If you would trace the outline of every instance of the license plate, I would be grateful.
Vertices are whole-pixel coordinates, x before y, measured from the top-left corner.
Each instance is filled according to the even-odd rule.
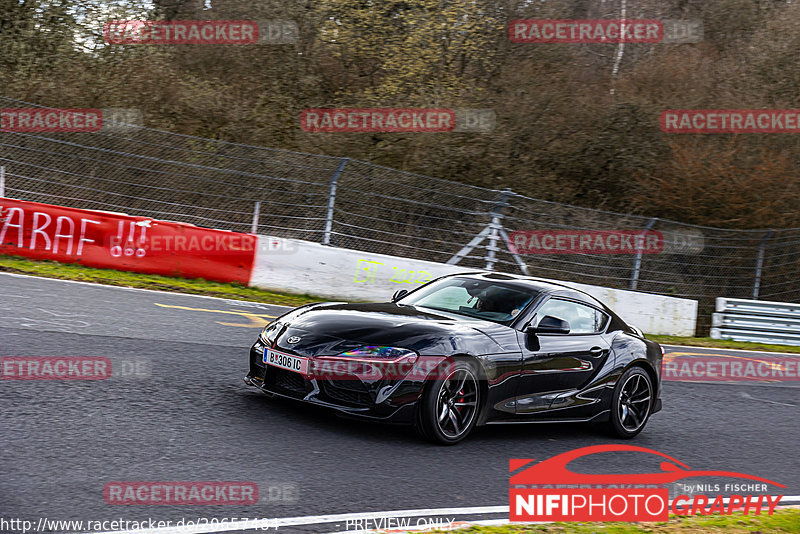
[[[283,369],[303,374],[308,374],[309,359],[295,356],[268,349],[264,352],[263,361],[264,363]]]

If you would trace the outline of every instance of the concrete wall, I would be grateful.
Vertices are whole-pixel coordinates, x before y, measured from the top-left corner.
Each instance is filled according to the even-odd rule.
[[[330,298],[340,297],[364,300],[385,301],[398,289],[411,289],[443,275],[467,271],[464,267],[331,247],[306,241],[259,236],[259,240],[250,285],[275,290],[308,293]],[[693,300],[566,282],[560,282],[584,291],[605,303],[626,321],[651,334],[694,336],[698,302]]]

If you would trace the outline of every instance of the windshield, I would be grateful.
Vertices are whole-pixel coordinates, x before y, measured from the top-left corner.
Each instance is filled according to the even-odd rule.
[[[518,287],[492,281],[454,277],[434,282],[403,298],[398,302],[401,304],[441,311],[451,312],[470,317],[505,324],[511,323],[520,312],[538,295],[537,291]]]

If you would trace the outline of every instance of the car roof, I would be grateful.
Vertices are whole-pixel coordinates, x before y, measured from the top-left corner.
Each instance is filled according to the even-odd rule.
[[[457,273],[449,276],[458,277],[466,277],[490,281],[509,283],[518,287],[536,291],[545,295],[562,296],[577,300],[600,307],[607,310],[607,306],[589,294],[561,283],[529,276],[487,271],[474,271],[472,272]]]

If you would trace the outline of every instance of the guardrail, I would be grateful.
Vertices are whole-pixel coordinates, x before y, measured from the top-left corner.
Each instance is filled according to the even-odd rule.
[[[738,341],[760,342],[784,345],[800,345],[800,304],[726,298],[718,297],[716,301],[716,312],[712,314],[712,327],[709,332],[713,339],[726,339]]]

